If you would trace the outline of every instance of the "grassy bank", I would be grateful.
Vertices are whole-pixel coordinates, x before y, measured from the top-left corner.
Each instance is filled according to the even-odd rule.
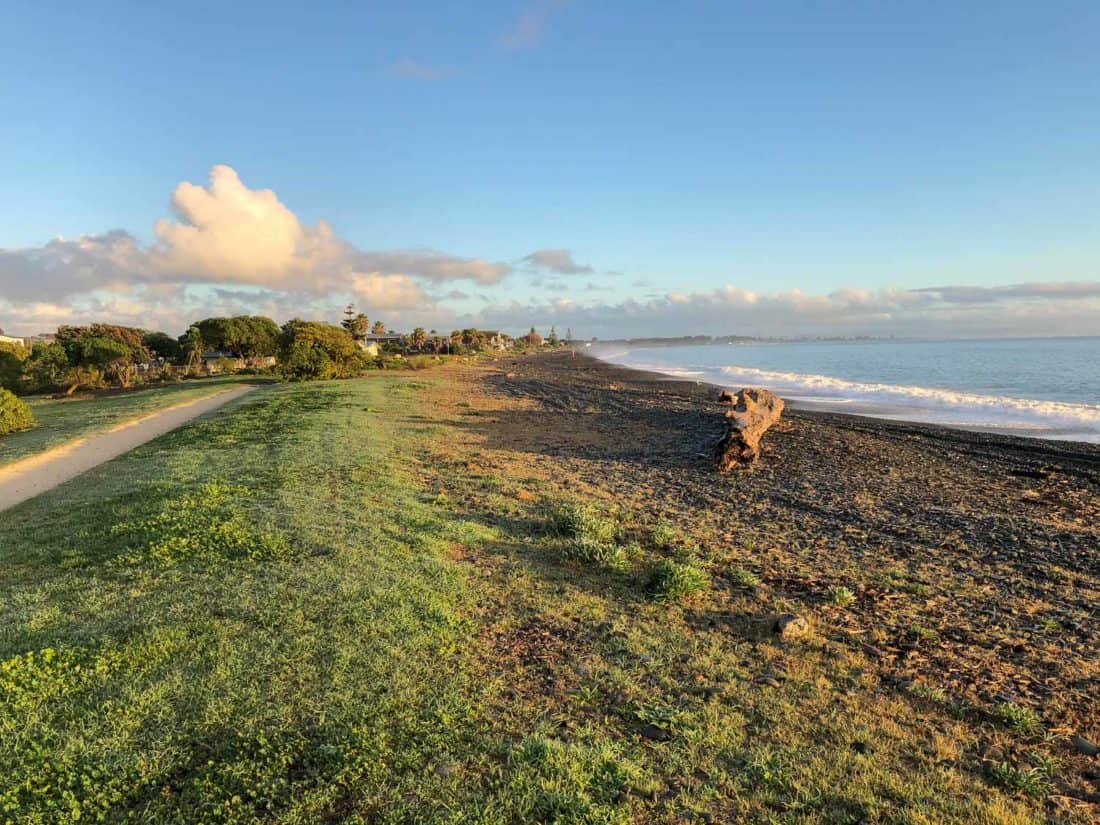
[[[979,725],[933,697],[881,691],[866,661],[814,633],[798,643],[777,642],[753,616],[752,575],[652,513],[574,491],[572,481],[516,452],[486,451],[479,433],[498,413],[494,404],[446,371],[333,383],[272,386],[69,483],[80,504],[57,510],[49,493],[7,512],[0,524],[0,822],[325,822],[583,823],[768,821],[1029,822],[1043,818],[1039,801],[1053,766],[1043,763],[1043,732],[1005,721],[1004,736],[1030,738],[1037,754],[1033,772],[993,782],[966,759]],[[715,629],[714,594],[733,594],[743,613],[727,613]]]
[[[33,429],[0,437],[0,466],[41,453],[70,441],[108,430],[129,420],[153,413],[168,407],[207,397],[247,379],[230,377],[191,381],[146,389],[62,398],[26,398],[38,424]]]

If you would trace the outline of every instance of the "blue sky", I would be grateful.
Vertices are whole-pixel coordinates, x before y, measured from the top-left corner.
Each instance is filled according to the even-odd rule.
[[[1073,282],[1096,286],[1100,241],[1100,5],[1094,2],[911,4],[884,2],[534,2],[314,4],[99,4],[92,8],[18,2],[8,5],[0,41],[0,325],[11,328],[101,312],[151,324],[180,323],[170,310],[302,307],[330,317],[349,296],[400,323],[578,323],[586,334],[642,334],[655,322],[675,333],[753,322],[721,297],[733,290],[794,308],[782,331],[904,331],[932,319],[947,334],[1056,331],[1095,332],[1097,289],[1018,291],[985,307],[938,298],[935,307],[893,298],[896,290]],[[318,275],[317,262],[269,262],[272,272],[243,275],[197,250],[152,262],[156,219],[175,218],[169,199],[182,181],[202,186],[219,163],[232,168],[247,191],[271,190],[306,228],[324,221],[356,254],[415,249],[510,267],[494,280],[401,260],[356,292],[349,277],[364,260],[324,258],[343,273]],[[71,244],[121,228],[131,240],[127,265],[93,241],[81,246],[84,271],[65,276],[72,250],[44,247],[59,235]],[[794,290],[816,298],[856,290],[866,314],[801,314]],[[522,263],[538,250],[567,250],[576,274]],[[49,294],[26,284],[46,279]],[[260,226],[242,244],[267,236]]]

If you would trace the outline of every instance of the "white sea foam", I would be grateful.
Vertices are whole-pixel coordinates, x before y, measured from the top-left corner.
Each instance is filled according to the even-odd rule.
[[[827,404],[858,404],[878,408],[885,417],[921,420],[964,426],[1012,429],[1080,437],[1092,436],[1087,440],[1100,440],[1100,406],[1058,401],[983,395],[946,389],[861,382],[821,375],[773,371],[732,365],[720,368],[721,383],[753,384],[766,386],[792,399]]]
[[[897,420],[907,420],[975,429],[986,429],[1039,437],[1100,442],[1100,405],[1060,401],[985,395],[941,388],[862,382],[825,375],[766,370],[738,365],[696,368],[642,363],[618,353],[609,360],[683,379],[702,380],[728,387],[765,386],[789,400],[829,409]]]

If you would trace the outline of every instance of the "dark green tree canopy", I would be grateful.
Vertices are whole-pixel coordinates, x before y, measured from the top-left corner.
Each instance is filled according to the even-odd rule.
[[[180,341],[186,351],[196,344],[208,351],[224,351],[245,359],[272,356],[277,352],[280,332],[278,325],[272,319],[262,316],[209,317],[194,323]]]
[[[343,378],[357,374],[364,365],[363,353],[349,332],[341,327],[315,322],[293,319],[283,326],[279,339],[280,371],[288,377],[301,380]]]
[[[143,343],[148,350],[155,355],[177,364],[182,357],[183,349],[179,341],[163,332],[147,332],[143,337]]]
[[[78,366],[89,366],[103,369],[109,366],[128,366],[149,361],[151,354],[144,342],[146,332],[140,329],[108,324],[94,324],[90,326],[59,326],[55,340],[64,350],[70,364]]]

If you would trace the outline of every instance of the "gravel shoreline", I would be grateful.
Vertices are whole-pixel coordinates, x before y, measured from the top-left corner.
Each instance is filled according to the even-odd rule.
[[[487,446],[567,477],[577,492],[676,522],[700,543],[734,544],[747,549],[764,597],[824,616],[832,637],[866,653],[884,683],[907,691],[918,685],[980,715],[1006,703],[1030,706],[1058,735],[1100,739],[1096,700],[1100,692],[1100,473],[1100,446],[1040,440],[794,409],[764,439],[764,456],[758,468],[723,476],[715,472],[710,451],[725,427],[714,387],[608,364],[580,354],[562,353],[500,359],[491,372],[479,371],[486,394],[516,400],[495,413],[480,431]],[[841,586],[854,592],[855,602],[842,612],[829,608],[829,592]],[[1078,761],[1085,794],[1100,792],[1095,764]],[[1067,744],[1066,759],[1078,759]]]

